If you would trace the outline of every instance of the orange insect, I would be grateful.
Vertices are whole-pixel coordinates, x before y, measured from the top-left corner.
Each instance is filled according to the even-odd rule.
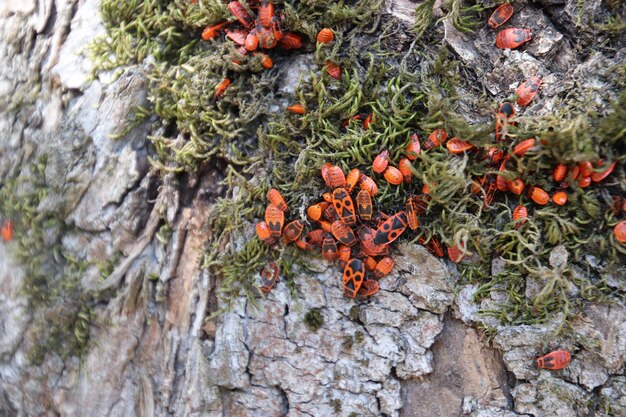
[[[395,264],[392,258],[388,257],[385,257],[378,262],[373,273],[375,277],[379,279],[389,274],[392,270]]]
[[[214,97],[215,99],[219,99],[224,93],[227,88],[231,85],[231,81],[229,78],[225,78],[216,86],[215,91]]]
[[[216,37],[219,33],[222,28],[230,22],[225,21],[227,22],[222,22],[212,26],[207,26],[203,31],[201,36],[203,40],[207,41]]]
[[[563,191],[559,191],[554,194],[553,193],[552,199],[554,203],[560,206],[561,206],[567,203],[568,199],[568,198],[567,194]]]
[[[352,251],[350,247],[345,245],[340,245],[338,249],[338,256],[340,261],[345,263],[346,262],[351,258],[351,253]]]
[[[410,183],[412,178],[412,169],[413,167],[410,160],[407,158],[403,158],[399,161],[398,166],[400,171],[403,177],[404,182],[406,183]]]
[[[360,182],[359,185],[362,190],[366,190],[372,197],[376,195],[378,192],[378,187],[374,180],[364,174],[361,174]]]
[[[417,209],[416,204],[413,198],[409,198],[406,202],[406,209],[405,207],[408,225],[412,230],[416,230],[419,225],[417,214]]]
[[[389,246],[385,245],[378,245],[374,243],[376,231],[368,226],[366,224],[360,228],[358,232],[359,240],[361,243],[361,251],[365,254],[369,256],[374,256],[385,255],[389,253]]]
[[[615,226],[613,231],[615,239],[620,242],[622,243],[626,243],[626,220],[619,222],[616,226]]]
[[[517,156],[524,156],[527,152],[528,151],[535,146],[536,141],[534,138],[530,138],[521,142],[517,145],[515,147],[513,151],[513,153]]]
[[[284,212],[275,205],[270,203],[266,209],[265,216],[265,220],[270,230],[271,236],[280,236],[281,232],[284,222]]]
[[[350,227],[339,220],[337,220],[332,223],[331,227],[331,231],[334,237],[342,244],[349,246],[354,246],[357,242],[356,236]]]
[[[496,177],[496,188],[500,191],[507,191],[508,189],[508,185],[507,185],[505,176],[502,174],[498,174]],[[507,160],[503,161],[499,169],[499,172],[503,172],[506,170],[506,166]]]
[[[414,201],[417,215],[421,215],[425,213],[428,207],[429,202],[431,197],[425,194],[421,194],[414,197],[413,200]]]
[[[607,176],[611,174],[614,169],[616,165],[616,161],[612,162],[614,163],[609,164],[607,168],[602,171],[594,172],[591,175],[591,180],[594,182],[599,182],[605,179]],[[600,160],[596,163],[596,167],[599,168],[603,166],[604,164],[604,160]]]
[[[274,48],[277,44],[279,40],[276,36],[276,32],[272,29],[266,28],[259,24],[257,24],[256,31],[259,40],[259,44],[261,48],[265,49],[269,49]],[[278,31],[279,36],[282,36],[282,32]]]
[[[394,241],[403,233],[407,226],[407,217],[405,211],[401,211],[387,219],[377,230],[374,239],[374,243],[377,245],[388,245]]]
[[[271,30],[274,38],[277,42],[282,40],[283,36],[283,33],[278,19],[275,15],[271,20]]]
[[[331,61],[327,61],[325,67],[326,72],[328,73],[330,77],[338,81],[341,77],[341,67]]]
[[[528,197],[530,198],[536,203],[540,205],[544,205],[548,203],[550,199],[550,198],[547,192],[546,192],[542,189],[538,187],[537,187],[532,186],[528,187]]]
[[[368,114],[370,115],[367,115],[363,122],[363,128],[366,130],[368,130],[374,122],[374,115],[372,114]]]
[[[517,104],[523,107],[528,105],[533,99],[536,95],[543,80],[535,75],[528,80],[521,84],[520,84],[515,93],[518,97]]]
[[[571,170],[571,176],[573,180],[577,180],[579,177],[580,171],[580,167],[579,165],[575,165]]]
[[[260,56],[260,61],[259,61],[261,65],[264,69],[271,69],[273,66],[273,62],[269,56],[263,53],[255,54],[255,56]]]
[[[420,237],[418,240],[418,244],[425,246],[430,253],[438,257],[444,257],[444,250],[438,239],[430,235],[430,232],[426,231],[426,237]]]
[[[365,269],[363,264],[361,260],[356,259],[349,260],[344,269],[343,276],[343,287],[344,295],[349,298],[355,298],[364,280],[365,273]]]
[[[457,137],[453,137],[447,142],[446,146],[450,153],[455,154],[460,154],[468,151],[474,148],[474,145],[468,142],[462,140]]]
[[[243,46],[247,37],[248,33],[246,31],[242,30],[227,30],[226,32],[226,36],[238,45]]]
[[[342,222],[347,225],[351,225],[357,222],[356,221],[355,208],[351,197],[346,189],[340,187],[333,190],[333,204],[334,208]]]
[[[455,246],[448,247],[447,250],[448,255],[450,259],[451,260],[455,263],[457,263],[461,261],[465,258],[465,255],[457,245],[453,245]]]
[[[270,28],[271,24],[271,21],[274,16],[274,6],[271,2],[267,1],[262,1],[258,13],[258,19],[262,26],[267,27],[265,28]]]
[[[330,187],[330,185],[328,173],[329,168],[330,168],[334,165],[328,162],[325,162],[320,169],[321,174],[324,181],[327,187]]]
[[[302,115],[305,113],[305,109],[303,105],[299,103],[297,103],[288,107],[287,106],[287,111],[292,113]]]
[[[269,200],[269,201],[283,211],[288,211],[288,207],[281,193],[277,190],[273,188],[272,188],[268,191],[267,196]]]
[[[314,245],[321,244],[326,234],[324,230],[322,229],[317,229],[311,231],[307,233],[307,241]]]
[[[613,203],[612,210],[615,216],[618,216],[622,211],[626,211],[626,199],[620,196],[614,196],[612,197]]]
[[[252,51],[256,50],[259,44],[259,38],[257,35],[256,30],[253,29],[253,30],[248,33],[244,42],[244,46],[247,51]]]
[[[555,181],[560,182],[564,180],[567,174],[567,166],[564,164],[558,164],[556,168],[554,169],[553,173],[553,177]]]
[[[581,178],[578,184],[581,188],[585,188],[589,186],[591,183],[591,177],[589,176],[584,176],[586,177],[581,177]]]
[[[372,164],[372,168],[374,172],[379,174],[384,172],[388,165],[388,161],[389,153],[387,150],[383,150],[374,160]]]
[[[324,220],[320,220],[319,223],[323,230],[328,233],[331,233],[332,229],[332,224],[328,221]]]
[[[538,368],[544,369],[557,370],[561,369],[565,367],[570,363],[571,359],[571,354],[566,351],[555,351],[541,357],[537,358],[537,364]]]
[[[322,257],[328,261],[332,261],[336,260],[339,256],[337,247],[335,239],[333,238],[331,234],[327,234],[322,243]]]
[[[253,26],[254,22],[254,18],[250,14],[243,6],[239,1],[230,1],[227,6],[229,10],[237,19],[243,26],[249,29]]]
[[[368,297],[378,292],[379,288],[379,283],[375,280],[371,279],[367,279],[362,285],[361,288],[358,293],[359,298],[360,297]]]
[[[282,38],[279,42],[280,47],[286,50],[294,49],[298,49],[302,47],[302,39],[300,35],[291,32],[287,32],[283,34]]]
[[[496,28],[500,26],[510,19],[513,14],[514,10],[513,6],[508,3],[504,3],[498,7],[492,14],[488,20],[488,25],[492,28]]]
[[[344,187],[346,186],[346,179],[344,174],[340,167],[336,166],[328,167],[328,175],[329,183],[331,188]]]
[[[327,220],[331,222],[334,222],[338,217],[336,210],[335,210],[334,206],[330,205],[329,205],[326,209],[323,214],[323,217]]]
[[[5,219],[2,224],[0,228],[0,232],[3,241],[11,241],[13,238],[13,224],[11,220],[7,219]]]
[[[496,37],[496,46],[501,49],[514,49],[531,40],[532,36],[531,31],[527,29],[515,28],[508,28],[510,29],[505,29],[498,33]]]
[[[495,134],[496,142],[500,142],[505,140],[508,130],[508,125],[515,125],[511,120],[516,114],[515,110],[512,104],[508,102],[504,102],[500,104],[496,114],[495,122],[496,120]]]
[[[324,211],[328,206],[329,204],[325,202],[321,202],[323,203],[318,203],[311,206],[307,208],[306,212],[309,219],[313,221],[317,221],[320,220]]]
[[[286,225],[283,233],[285,238],[287,242],[291,242],[297,240],[301,235],[304,228],[304,223],[300,220],[294,220]]]
[[[371,256],[366,256],[364,260],[363,260],[365,268],[368,271],[374,271],[378,262]]]
[[[398,185],[402,183],[404,179],[404,178],[400,170],[392,166],[388,166],[384,173],[384,177],[390,184],[394,185]]]
[[[279,269],[277,265],[273,262],[270,262],[262,271],[260,275],[260,284],[259,288],[264,292],[269,292],[275,285],[278,279]]]
[[[262,222],[257,223],[255,227],[257,235],[258,235],[259,239],[260,239],[267,242],[272,240],[273,236],[271,235],[271,231],[269,227],[265,221],[260,221]]]
[[[426,183],[424,183],[421,189],[422,194],[429,195],[431,191],[430,186]]]
[[[583,177],[590,177],[593,172],[593,166],[590,161],[585,161],[580,163],[579,162],[580,171],[580,175]]]
[[[357,208],[359,216],[362,220],[371,220],[373,212],[373,208],[372,201],[370,194],[365,190],[360,190],[356,198],[357,204]]]
[[[417,134],[412,134],[410,138],[410,143],[407,145],[406,150],[406,155],[409,160],[415,160],[417,159],[417,155],[419,154],[421,150],[421,146],[419,140],[419,138]]]
[[[496,147],[491,147],[489,150],[487,155],[489,160],[490,164],[495,165],[496,165],[501,162],[504,156],[503,152],[498,148]]]
[[[483,203],[483,209],[489,207],[493,201],[496,191],[498,190],[497,185],[497,180],[498,179],[494,180],[493,176],[488,176],[486,180],[486,184],[487,184],[484,198]],[[496,177],[499,178],[500,176]],[[506,181],[505,184],[506,187]]]
[[[520,178],[518,178],[512,181],[507,181],[507,187],[509,191],[516,195],[521,195],[524,189],[525,184],[524,183]]]
[[[329,192],[325,192],[327,193],[323,193],[322,198],[323,196],[324,202],[328,203],[332,203],[332,194]]]
[[[348,192],[352,192],[352,191],[360,179],[360,174],[361,176],[359,169],[355,168],[351,170],[346,178],[346,188]]]
[[[427,140],[424,145],[424,150],[428,150],[441,145],[442,143],[446,141],[447,137],[447,132],[443,129],[437,129],[428,136]]]
[[[333,41],[334,39],[334,34],[332,30],[328,28],[322,28],[317,35],[317,41],[318,43],[327,44]]]
[[[315,249],[314,245],[311,244],[301,239],[299,239],[294,242],[299,249],[307,251],[312,251]]]
[[[513,216],[512,216],[515,223],[515,228],[518,229],[523,226],[526,222],[526,220],[528,217],[528,211],[526,207],[521,205],[516,206],[516,207],[513,212]]]

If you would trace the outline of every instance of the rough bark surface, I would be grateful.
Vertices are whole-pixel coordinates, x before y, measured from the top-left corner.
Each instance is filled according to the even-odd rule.
[[[537,370],[532,359],[550,345],[551,325],[505,326],[478,314],[478,308],[497,305],[497,298],[473,303],[476,286],[466,285],[455,293],[458,274],[454,267],[428,254],[422,246],[400,245],[394,272],[383,280],[380,294],[358,308],[344,300],[335,267],[319,262],[316,276],[298,274],[296,298],[282,282],[254,308],[241,298],[232,311],[207,320],[217,279],[197,269],[207,232],[202,226],[219,190],[216,173],[159,180],[150,170],[142,125],[118,142],[109,138],[129,116],[132,106],[146,103],[144,68],[132,67],[117,78],[89,78],[91,66],[84,49],[92,38],[103,31],[97,16],[97,0],[26,0],[0,4],[0,177],[10,177],[34,154],[48,154],[45,182],[55,191],[40,204],[61,214],[74,231],[63,238],[64,247],[94,261],[107,261],[121,253],[115,269],[103,282],[96,267],[89,267],[82,280],[83,288],[113,291],[111,298],[96,305],[97,323],[92,326],[90,350],[82,360],[49,353],[41,366],[32,366],[27,359],[32,313],[20,289],[24,272],[10,257],[10,244],[0,244],[0,415],[13,416],[365,416],[574,416],[588,415],[600,399],[611,406],[611,415],[626,415],[624,364],[626,357],[626,307],[618,305],[590,305],[574,326],[585,342],[569,347],[575,355],[571,367],[558,373]],[[578,61],[563,29],[576,2],[567,2],[557,27],[549,14],[530,7],[514,18],[536,22],[543,32],[525,54],[511,50],[498,60],[483,31],[470,38],[445,21],[445,41],[477,74],[486,89],[495,95],[516,82],[520,70],[525,76],[550,69],[543,94],[552,97],[576,77],[595,83],[592,72],[608,58],[599,53]],[[412,2],[390,2],[387,9],[400,20],[411,21]],[[472,326],[485,322],[499,329],[493,340],[493,350]],[[155,238],[161,217],[174,227],[167,245]],[[316,308],[324,322],[316,332],[304,325],[304,316]]]

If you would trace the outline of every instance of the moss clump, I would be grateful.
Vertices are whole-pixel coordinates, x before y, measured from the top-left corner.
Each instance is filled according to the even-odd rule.
[[[47,158],[43,155],[34,163],[23,167],[20,175],[7,181],[0,183],[3,197],[0,203],[0,217],[12,219],[14,226],[14,244],[11,248],[13,257],[25,270],[21,292],[28,297],[29,307],[33,312],[33,323],[27,337],[32,343],[29,358],[34,364],[41,364],[47,352],[54,352],[65,358],[72,356],[81,356],[86,352],[89,345],[89,328],[95,317],[92,307],[95,303],[91,295],[83,291],[80,281],[89,265],[86,261],[77,259],[62,246],[61,238],[71,231],[58,212],[41,209],[40,204],[48,194],[53,192],[46,183],[44,174]]]
[[[330,403],[335,413],[340,413],[342,409],[342,404],[341,400],[337,399],[332,399]]]
[[[311,309],[306,313],[304,318],[304,322],[308,329],[313,332],[317,332],[322,326],[324,322],[324,318],[320,310],[321,309]]]

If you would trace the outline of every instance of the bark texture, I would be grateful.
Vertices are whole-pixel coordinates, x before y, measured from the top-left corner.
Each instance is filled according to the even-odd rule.
[[[127,69],[121,76],[90,78],[91,65],[84,47],[103,30],[97,15],[98,0],[26,0],[0,4],[0,177],[12,177],[35,155],[48,154],[45,181],[52,191],[39,205],[42,210],[57,212],[72,229],[62,240],[64,248],[96,262],[119,259],[105,281],[95,266],[88,267],[81,278],[82,288],[104,294],[95,308],[97,320],[92,323],[90,349],[82,360],[49,352],[40,366],[32,366],[27,357],[33,346],[32,311],[21,289],[25,271],[11,259],[11,243],[0,244],[0,415],[13,416],[381,416],[582,416],[598,410],[597,403],[610,404],[610,415],[626,415],[624,364],[626,357],[626,308],[622,305],[590,305],[574,326],[582,341],[576,346],[567,346],[576,354],[571,366],[558,374],[535,369],[533,360],[550,341],[553,325],[501,326],[495,319],[478,315],[478,309],[497,305],[501,300],[491,298],[474,303],[475,285],[464,285],[456,292],[457,270],[416,245],[401,244],[393,273],[381,282],[381,292],[370,302],[358,306],[344,301],[336,268],[320,261],[317,274],[296,276],[296,298],[282,281],[256,309],[242,298],[230,312],[208,320],[215,298],[216,278],[197,269],[208,231],[202,227],[219,191],[218,173],[158,179],[149,168],[144,126],[136,127],[124,140],[110,140],[129,116],[133,106],[146,103],[146,80],[143,66]],[[499,95],[523,76],[545,72],[543,93],[549,102],[537,111],[550,111],[551,99],[578,79],[601,88],[602,79],[596,70],[612,59],[624,60],[624,49],[609,59],[600,52],[578,57],[568,39],[576,2],[567,1],[558,13],[529,6],[514,18],[536,23],[539,40],[524,53],[510,50],[499,59],[484,30],[468,37],[445,21],[445,41],[478,76],[487,91]],[[388,3],[389,18],[411,23],[414,3],[399,0]],[[483,322],[498,328],[491,348],[473,327]],[[164,217],[173,226],[171,238],[164,243],[156,237]],[[305,326],[305,316],[313,310],[324,318],[318,330]],[[624,286],[624,277],[613,277],[616,286]]]

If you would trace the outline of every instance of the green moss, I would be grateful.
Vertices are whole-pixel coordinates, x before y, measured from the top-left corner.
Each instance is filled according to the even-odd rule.
[[[383,149],[388,149],[394,162],[400,158],[411,134],[425,136],[438,127],[481,148],[492,146],[494,124],[468,124],[457,103],[461,93],[480,96],[478,113],[492,113],[496,107],[473,80],[475,76],[432,36],[421,36],[433,26],[432,1],[425,1],[417,8],[415,30],[417,37],[409,50],[397,55],[385,47],[387,26],[377,33],[380,1],[352,1],[344,4],[328,0],[284,2],[285,28],[313,38],[321,27],[332,27],[337,41],[325,46],[309,44],[314,68],[302,78],[293,96],[286,96],[276,88],[276,71],[262,71],[257,59],[246,59],[234,53],[232,45],[219,39],[204,43],[197,40],[202,27],[229,17],[222,2],[145,1],[120,6],[120,0],[107,0],[102,6],[110,37],[94,46],[98,57],[107,59],[101,69],[123,62],[141,62],[148,54],[156,57],[150,73],[149,99],[152,107],[139,112],[138,121],[155,114],[160,126],[149,139],[154,146],[153,165],[163,172],[193,172],[215,167],[225,193],[216,202],[207,224],[210,234],[203,266],[221,278],[220,297],[225,308],[243,293],[252,304],[258,296],[256,276],[266,263],[275,260],[292,292],[296,292],[296,272],[306,271],[308,258],[293,247],[270,247],[253,236],[254,223],[263,217],[269,187],[280,189],[291,209],[291,220],[310,204],[319,201],[325,188],[318,172],[324,161],[340,165],[345,171],[355,167],[370,175],[371,160]],[[375,203],[384,213],[402,208],[408,195],[418,194],[423,184],[431,186],[431,199],[418,231],[406,231],[403,239],[414,241],[435,237],[447,246],[462,246],[479,257],[477,264],[462,264],[463,283],[477,283],[476,302],[503,291],[507,302],[481,314],[496,316],[503,323],[534,323],[545,321],[556,311],[572,317],[586,300],[608,299],[611,289],[593,273],[582,279],[570,269],[555,270],[549,266],[549,253],[557,244],[565,245],[577,267],[587,268],[584,256],[591,251],[607,260],[610,268],[620,268],[626,248],[612,237],[611,230],[618,220],[610,209],[612,195],[624,195],[626,96],[622,91],[609,113],[604,102],[595,106],[588,90],[572,89],[555,104],[553,112],[541,117],[519,117],[509,131],[514,141],[534,136],[543,142],[523,158],[512,156],[502,176],[510,180],[518,177],[553,194],[557,187],[550,179],[551,168],[559,162],[570,164],[603,158],[620,163],[613,176],[600,187],[571,187],[568,206],[535,206],[525,198],[499,192],[491,206],[483,206],[488,183],[472,195],[471,182],[494,175],[497,170],[475,154],[451,157],[444,145],[420,154],[414,164],[414,182],[393,188],[377,176],[380,190]],[[482,5],[450,0],[441,6],[458,31],[469,32],[478,24]],[[522,202],[532,212],[526,224],[518,230],[512,223],[512,209]],[[342,79],[333,81],[322,69],[328,59],[342,65]],[[301,116],[273,110],[272,104],[284,109],[285,103],[303,103],[307,112]],[[357,114],[374,114],[374,124],[367,131],[357,119],[342,127],[344,122]],[[213,99],[215,85],[227,76],[234,81],[222,98]],[[623,87],[623,67],[606,73],[608,85]],[[535,297],[525,296],[529,280],[541,282],[543,286]],[[491,276],[490,264],[493,258],[503,258],[504,272]],[[273,51],[276,65],[296,54]],[[581,295],[573,298],[565,289],[576,285]],[[350,309],[350,319],[358,320],[358,305]],[[371,47],[371,55],[361,52],[364,42]],[[495,145],[508,153],[508,143]],[[115,51],[115,60],[108,58]]]
[[[340,413],[342,409],[342,404],[341,400],[337,399],[332,399],[331,401],[331,405],[335,413]]]
[[[0,218],[10,218],[14,225],[14,244],[10,247],[12,257],[25,271],[21,291],[28,298],[29,306],[33,313],[32,329],[26,336],[30,343],[29,359],[36,364],[41,363],[48,352],[54,352],[65,358],[72,356],[81,356],[86,353],[89,345],[89,328],[95,317],[92,308],[95,304],[91,295],[83,291],[80,281],[89,265],[85,260],[77,259],[63,247],[61,240],[63,236],[71,232],[58,212],[41,209],[40,204],[50,192],[59,194],[59,190],[51,190],[46,183],[44,174],[47,158],[43,155],[36,162],[23,166],[19,176],[0,183],[3,198],[0,202]],[[108,268],[102,265],[103,270]]]
[[[319,309],[310,309],[306,314],[304,318],[304,322],[308,329],[313,332],[317,332],[322,326],[324,322],[324,317]]]

